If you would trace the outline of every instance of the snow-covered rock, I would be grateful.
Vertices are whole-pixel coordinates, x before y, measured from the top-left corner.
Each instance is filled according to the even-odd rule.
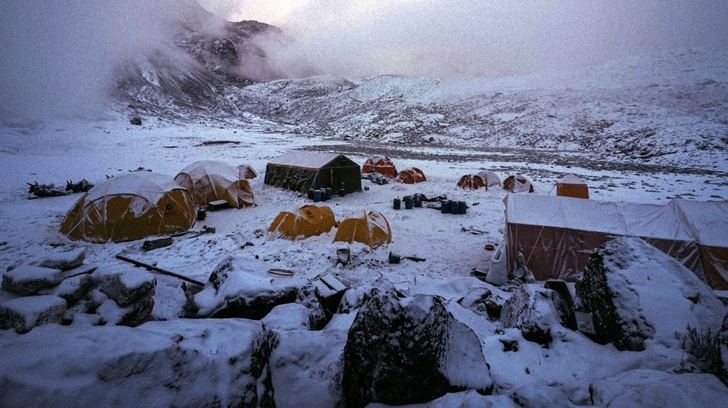
[[[575,407],[563,392],[555,386],[537,385],[525,385],[514,390],[509,394],[518,407],[531,408],[544,408],[559,407],[564,408]]]
[[[426,402],[453,390],[476,389],[486,393],[492,386],[488,366],[485,361],[479,341],[467,325],[459,322],[449,313],[440,297],[425,295],[401,298],[392,290],[380,290],[374,288],[359,311],[349,331],[344,356],[343,388],[346,404],[353,407],[364,406],[370,402],[397,404]]]
[[[113,299],[119,306],[124,307],[128,306],[145,299],[153,297],[156,286],[156,278],[150,273],[141,269],[137,268],[123,266],[106,271],[97,271],[94,275],[97,280],[99,289],[111,299]]]
[[[154,299],[151,297],[145,297],[129,305],[122,307],[117,304],[114,300],[108,299],[101,304],[95,311],[101,318],[101,322],[107,324],[130,326],[137,326],[145,322],[150,316],[154,306]]]
[[[482,395],[473,390],[469,390],[464,392],[450,393],[429,402],[417,404],[398,405],[397,408],[448,408],[452,407],[467,408],[515,408],[519,407],[508,396],[502,395]],[[385,408],[394,406],[378,403],[367,404],[367,408]]]
[[[228,257],[219,264],[210,275],[208,284],[192,298],[194,304],[192,308],[197,310],[196,315],[200,317],[239,317],[255,319],[260,319],[265,316],[277,305],[295,302],[298,292],[298,287],[303,285],[294,278],[275,278],[267,274],[268,267],[261,261]]]
[[[42,295],[38,296],[29,296],[13,299],[0,304],[0,330],[14,329],[19,333],[24,333],[28,332],[37,326],[50,323],[59,323],[62,319],[66,310],[66,301],[61,297],[49,295]]]
[[[684,374],[675,374],[655,370],[637,369],[622,373],[612,378],[597,382],[590,387],[592,395],[592,401],[594,405],[613,408],[628,407],[670,407],[674,408],[689,407],[713,407],[724,406],[728,398],[728,388],[713,375],[692,373]]]
[[[330,311],[327,311],[320,299],[316,287],[312,285],[308,285],[299,289],[297,294],[296,303],[300,304],[306,307],[308,311],[308,328],[316,330],[323,328],[327,323],[332,313],[335,312],[336,308]]]
[[[342,376],[342,358],[347,335],[343,330],[327,330],[320,331],[292,330],[279,333],[278,337],[279,341],[270,358],[271,375],[276,407],[282,408],[289,407],[336,407],[342,404],[341,380]]]
[[[3,277],[2,284],[3,289],[22,295],[30,295],[38,293],[40,290],[55,287],[62,281],[64,276],[62,270],[31,265],[23,264],[11,270],[6,272]]]
[[[295,303],[289,303],[275,306],[261,321],[265,327],[276,330],[310,330],[310,310],[301,304]]]
[[[491,320],[497,320],[501,317],[502,308],[506,301],[507,300],[498,293],[486,288],[474,288],[469,291],[461,298],[457,301],[460,305],[470,310]]]
[[[239,319],[199,320],[153,322],[134,328],[112,326],[98,327],[40,327],[23,336],[0,336],[0,351],[4,358],[0,370],[0,406],[63,406],[86,407],[112,406],[129,407],[156,406],[272,406],[271,391],[267,384],[267,364],[272,344],[272,335],[257,322]]]
[[[65,299],[68,305],[74,305],[86,295],[93,285],[93,280],[90,274],[84,274],[65,279],[53,290],[53,294],[62,298]]]
[[[85,259],[86,253],[85,248],[79,248],[73,250],[55,253],[48,255],[38,263],[39,266],[44,267],[58,269],[65,271],[75,268],[81,265]]]
[[[501,312],[501,321],[505,327],[513,327],[521,330],[525,339],[547,346],[552,340],[551,330],[552,326],[561,324],[561,320],[558,308],[561,302],[559,295],[553,290],[543,288],[536,284],[524,284],[515,291],[511,298],[506,301]]]
[[[652,339],[668,347],[679,346],[679,337],[675,333],[685,333],[689,326],[702,331],[711,330],[715,333],[720,327],[726,308],[710,289],[691,272],[676,260],[638,238],[623,237],[607,242],[592,254],[583,277],[576,285],[577,296],[584,311],[592,313],[596,333],[595,340],[602,342],[613,342],[617,348],[629,350],[644,350],[646,341]]]

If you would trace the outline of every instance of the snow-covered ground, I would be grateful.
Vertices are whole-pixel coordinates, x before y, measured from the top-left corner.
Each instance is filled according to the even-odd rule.
[[[0,274],[19,264],[29,263],[64,249],[86,248],[86,263],[113,270],[120,262],[113,257],[119,253],[204,282],[219,262],[229,256],[258,265],[259,278],[304,283],[330,273],[352,289],[387,281],[409,296],[425,293],[444,297],[449,312],[473,330],[481,344],[495,386],[493,391],[508,398],[448,394],[438,407],[467,402],[475,406],[509,406],[515,401],[544,401],[551,405],[606,403],[615,398],[614,389],[636,377],[654,379],[661,384],[701,383],[700,377],[677,377],[684,353],[678,346],[651,342],[643,352],[621,351],[610,345],[599,345],[551,320],[553,341],[549,348],[525,339],[519,328],[504,328],[455,302],[470,293],[490,288],[468,275],[474,270],[483,270],[486,260],[483,244],[503,238],[505,192],[501,189],[466,191],[455,187],[460,175],[493,169],[502,179],[517,172],[533,179],[537,194],[555,194],[555,180],[570,172],[588,180],[592,199],[664,203],[675,197],[703,200],[728,199],[725,117],[727,74],[724,56],[717,56],[696,67],[697,73],[663,74],[657,87],[643,86],[651,78],[636,77],[624,71],[625,65],[640,73],[643,59],[600,69],[624,80],[615,85],[592,76],[568,77],[580,91],[557,90],[564,79],[555,74],[451,84],[461,97],[466,88],[479,95],[469,114],[485,124],[515,122],[519,136],[545,130],[549,140],[520,149],[527,139],[499,140],[500,149],[488,149],[493,138],[471,143],[476,134],[466,132],[456,141],[456,123],[434,144],[405,143],[408,139],[392,134],[389,143],[371,143],[372,137],[344,139],[344,130],[357,121],[372,127],[372,112],[386,109],[380,103],[361,116],[333,123],[334,133],[315,137],[305,122],[275,122],[250,114],[238,119],[176,122],[144,116],[144,126],[130,126],[126,115],[114,113],[100,119],[72,119],[44,122],[4,121],[0,130]],[[260,176],[251,181],[257,207],[211,212],[202,224],[215,227],[216,233],[177,239],[171,247],[142,252],[141,242],[94,244],[71,241],[57,232],[62,218],[81,195],[29,200],[26,182],[63,183],[85,178],[94,183],[141,167],[172,176],[195,160],[219,160],[235,165],[250,164]],[[345,245],[332,242],[335,231],[305,240],[288,241],[263,234],[280,210],[291,210],[309,202],[304,196],[263,184],[266,162],[290,149],[342,151],[361,164],[370,152],[381,151],[390,155],[400,169],[411,166],[422,168],[429,180],[417,185],[362,183],[366,191],[328,201],[338,221],[365,208],[380,211],[388,218],[393,230],[393,244],[374,250],[353,244],[351,265],[335,266],[336,249]],[[701,130],[708,147],[705,151],[691,144],[679,152],[647,160],[620,155],[620,165],[609,166],[601,146],[594,161],[583,144],[572,150],[564,143],[549,144],[562,135],[548,116],[557,111],[573,123],[588,113],[611,121],[611,115],[620,112],[613,125],[629,131],[655,125],[659,133],[649,135],[660,151],[691,138],[684,134]],[[170,333],[194,332],[188,347],[209,356],[221,352],[225,359],[247,350],[247,342],[239,351],[213,334],[214,342],[206,342],[207,332],[227,336],[218,320],[178,321],[186,301],[179,279],[156,274],[157,283],[152,319],[174,321],[148,324],[139,329],[156,337],[139,346],[152,354],[183,341],[165,337]],[[296,401],[282,390],[296,382],[299,370],[316,368],[316,392],[339,394],[323,385],[335,375],[326,372],[338,363],[327,355],[329,341],[341,350],[354,314],[338,314],[321,335],[321,344],[308,344],[305,334],[273,353],[280,365],[273,368],[273,384],[280,384],[279,401]],[[94,349],[93,342],[116,338],[131,342],[137,329],[45,326],[21,336],[12,331],[0,331],[0,352],[32,353],[35,347],[58,347],[58,352],[86,353]],[[17,357],[10,363],[0,363],[0,376],[26,368],[32,371],[0,384],[0,390],[23,381],[33,382],[39,366],[49,364],[60,379],[67,363],[85,380],[69,380],[67,390],[85,390],[93,377],[135,370],[134,362],[115,363],[97,373],[88,366],[140,352],[132,347],[127,350],[101,350],[90,356],[88,364],[63,359],[53,362],[53,351],[29,362]],[[444,88],[434,79],[382,77],[346,90],[361,103],[390,98],[399,101],[393,117],[424,101],[437,101]],[[393,210],[392,199],[416,193],[466,201],[470,207],[465,215],[442,214],[434,209]],[[714,99],[717,104],[695,112],[678,103],[665,107],[687,81],[698,99]],[[662,108],[629,119],[629,91],[642,103],[655,96]],[[107,399],[75,399],[67,393],[58,402],[119,402],[121,384],[105,383],[111,391]],[[325,94],[342,91],[328,77],[297,82]],[[241,98],[247,92],[274,98],[273,87],[296,88],[279,82],[236,91]],[[707,400],[728,393],[714,377],[709,377]],[[415,255],[427,261],[388,264],[389,251],[405,256]],[[448,120],[433,111],[422,117],[418,112],[415,127]],[[273,267],[294,270],[295,277],[273,277],[265,272]],[[518,112],[498,107],[502,97],[513,108],[523,100],[534,102]],[[212,381],[219,381],[221,367],[204,365]],[[352,107],[337,95],[336,109],[342,112]],[[256,324],[234,323],[251,332],[262,330]],[[187,364],[186,358],[166,353],[173,363]],[[0,303],[18,296],[0,290]],[[504,346],[515,342],[521,347],[516,353]],[[174,393],[165,393],[165,401],[177,401]],[[640,134],[621,143],[639,143]],[[194,391],[205,385],[195,381],[189,385]],[[404,93],[414,105],[400,104]],[[655,384],[650,396],[665,391]],[[533,121],[521,115],[533,109]],[[167,360],[154,358],[154,364],[167,364]],[[636,395],[631,401],[650,402]],[[73,346],[80,338],[93,340]],[[263,381],[257,372],[250,381]],[[524,89],[524,85],[535,82],[540,85]],[[670,88],[660,97],[660,86]],[[511,294],[498,292],[503,301]],[[480,98],[491,91],[492,100]],[[38,404],[49,402],[39,395]],[[312,349],[301,351],[301,343]]]

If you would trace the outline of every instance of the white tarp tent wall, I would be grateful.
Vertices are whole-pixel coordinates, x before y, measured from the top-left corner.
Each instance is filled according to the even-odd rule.
[[[554,278],[573,280],[579,277],[585,268],[588,258],[594,249],[610,239],[620,236],[633,236],[640,237],[664,252],[672,256],[696,273],[698,277],[715,288],[728,288],[728,276],[725,272],[728,252],[728,232],[721,233],[714,217],[721,217],[727,221],[728,203],[700,203],[699,209],[691,203],[683,200],[675,201],[668,206],[647,204],[609,202],[550,196],[530,195],[509,195],[505,198],[506,210],[506,235],[509,270],[513,270],[518,252],[523,254],[527,265],[538,280]],[[700,232],[711,240],[701,241]]]

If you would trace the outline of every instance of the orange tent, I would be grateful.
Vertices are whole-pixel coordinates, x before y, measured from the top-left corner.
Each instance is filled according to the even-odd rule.
[[[525,177],[520,175],[512,175],[503,180],[503,188],[509,192],[518,193],[525,192],[532,193],[535,191],[533,186],[531,182]]]
[[[571,174],[567,174],[556,182],[556,195],[566,197],[589,199],[589,191],[588,186],[585,182],[575,175]]]
[[[397,175],[397,171],[395,166],[393,162],[388,157],[384,156],[376,155],[377,156],[372,156],[366,160],[362,168],[361,173],[370,173],[375,172],[381,174],[386,177],[391,178],[395,178]]]
[[[474,189],[483,188],[487,189],[493,186],[501,185],[501,182],[499,178],[495,173],[487,171],[482,171],[474,175],[466,175],[462,176],[458,183],[457,182],[458,187],[465,189]]]
[[[237,166],[241,179],[253,179],[257,177],[257,173],[255,171],[250,165],[245,164]]]
[[[293,212],[281,211],[268,228],[268,232],[275,233],[279,237],[293,240],[299,237],[305,238],[322,234],[330,231],[336,224],[335,218],[332,209],[325,206],[305,205]]]
[[[153,173],[138,172],[112,178],[98,185],[82,196],[64,218],[59,231],[74,240],[84,240],[97,243],[131,241],[157,235],[167,235],[188,230],[194,224],[196,216],[195,209],[190,195],[184,188],[173,181],[171,177]]]
[[[419,169],[415,167],[411,167],[404,170],[398,173],[396,180],[402,183],[409,184],[413,184],[426,181],[426,177],[423,172]]]
[[[380,213],[376,211],[363,211],[358,217],[350,217],[341,222],[338,228],[334,241],[335,242],[339,241],[351,243],[355,241],[367,245],[373,249],[392,242],[392,234],[390,225],[387,219]]]
[[[175,177],[175,181],[185,188],[191,195],[196,205],[203,206],[212,201],[225,200],[231,208],[249,207],[255,204],[253,193],[248,181],[244,179],[244,169],[236,168],[225,163],[217,161],[197,161],[186,167]]]

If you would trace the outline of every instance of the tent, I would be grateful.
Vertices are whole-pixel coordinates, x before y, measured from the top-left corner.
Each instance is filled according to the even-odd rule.
[[[300,151],[290,151],[271,161],[266,165],[265,184],[301,192],[306,192],[310,189],[316,189],[326,187],[332,188],[334,192],[342,191],[347,194],[352,192],[361,191],[361,174],[359,165],[345,156],[340,154]]]
[[[728,259],[728,240],[720,228],[728,228],[728,203],[700,203],[682,200],[674,200],[668,205],[607,202],[564,197],[529,195],[509,195],[505,198],[506,210],[506,233],[508,268],[512,270],[519,252],[523,254],[528,267],[537,279],[542,280],[554,278],[573,280],[581,275],[593,250],[610,239],[620,236],[632,236],[639,237],[681,262],[702,280],[715,288],[728,288],[728,276],[725,272]]]
[[[589,199],[589,191],[587,183],[575,175],[572,174],[568,174],[556,181],[556,195],[566,197],[580,198]]]
[[[257,173],[251,166],[247,164],[245,164],[237,166],[240,176],[240,178],[245,179],[254,179],[257,177]]]
[[[379,155],[375,155],[368,158],[365,162],[362,168],[361,173],[370,173],[375,172],[381,174],[386,177],[391,178],[395,178],[398,174],[395,166],[393,162],[388,157]]]
[[[332,209],[325,206],[305,205],[293,212],[284,211],[279,213],[269,227],[268,231],[275,234],[279,237],[293,240],[299,237],[305,238],[322,234],[330,231],[336,224],[335,218]]]
[[[503,188],[508,191],[514,193],[520,193],[525,192],[532,193],[535,191],[533,186],[531,182],[526,177],[519,175],[512,175],[503,180]]]
[[[424,173],[420,169],[415,167],[411,167],[404,170],[398,173],[396,180],[402,183],[409,184],[413,184],[426,181],[426,177]]]
[[[485,188],[486,190],[493,186],[497,186],[501,184],[499,177],[495,173],[487,171],[482,171],[474,175],[465,175],[461,177],[457,184],[459,188],[468,189],[472,189]]]
[[[186,189],[192,197],[195,205],[203,206],[212,201],[225,200],[230,207],[237,208],[255,205],[254,196],[249,183],[245,178],[247,169],[243,167],[236,168],[225,163],[217,161],[197,161],[184,168],[174,179],[178,183]]]
[[[354,241],[362,243],[373,249],[392,242],[392,234],[390,225],[387,219],[380,213],[376,211],[362,211],[359,216],[348,218],[341,222],[338,228],[334,241],[335,242],[339,241],[352,243]]]
[[[173,181],[171,177],[152,173],[140,172],[114,177],[96,186],[82,196],[67,214],[61,224],[60,232],[72,239],[99,243],[129,241],[156,235],[167,235],[188,230],[195,222],[196,214],[192,199],[185,189]]]

